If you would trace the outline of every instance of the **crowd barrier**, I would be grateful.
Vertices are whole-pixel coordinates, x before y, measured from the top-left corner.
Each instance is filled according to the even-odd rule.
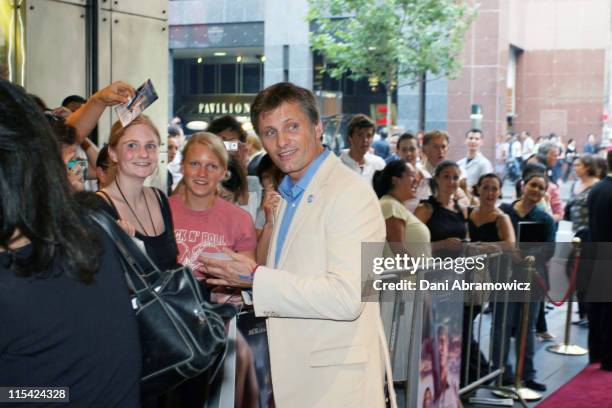
[[[384,290],[380,292],[380,308],[391,359],[394,386],[399,407],[461,406],[461,399],[483,404],[495,402],[490,398],[477,398],[478,389],[488,389],[495,395],[502,397],[511,406],[514,399],[527,408],[527,401],[540,399],[540,395],[523,386],[520,380],[525,369],[525,348],[530,307],[539,303],[539,298],[534,301],[532,292],[525,292],[524,297],[509,296],[507,291],[475,292],[466,291]],[[208,408],[230,406],[234,399],[236,353],[234,343],[242,337],[252,351],[258,387],[259,406],[271,406],[273,400],[264,319],[255,318],[252,309],[246,308],[230,326],[230,348],[222,377],[218,381],[219,387],[207,405]],[[541,295],[558,306],[568,301],[566,336],[563,343],[550,347],[551,351],[571,349],[569,330],[571,315],[571,296],[574,289],[580,254],[578,246],[574,262],[568,288],[560,301],[551,300],[546,284],[535,270],[535,259],[532,255],[522,258],[528,280],[541,289]],[[484,269],[461,276],[467,282],[500,282],[510,280],[516,272],[512,267],[509,253],[496,252],[477,256],[486,260]],[[422,268],[417,270],[387,270],[376,277],[387,283],[396,283],[407,280],[415,282],[423,280],[432,281],[437,277],[441,280],[458,275],[452,270]],[[506,361],[503,356],[515,354],[509,349],[511,334],[518,346],[513,387],[503,381]],[[509,319],[518,324],[515,333],[508,333]],[[482,312],[486,304],[491,308],[488,314]],[[495,405],[501,405],[498,398]]]
[[[503,353],[499,352],[496,365],[492,358],[496,344],[503,350],[507,339],[505,324],[497,324],[497,319],[508,319],[508,295],[494,290],[487,296],[480,293],[450,292],[437,299],[425,290],[385,292],[381,293],[381,313],[385,327],[393,366],[394,382],[398,395],[398,406],[411,407],[428,406],[427,399],[431,398],[435,405],[436,398],[445,394],[456,395],[458,407],[459,399],[475,393],[476,389],[483,388],[500,391],[518,400],[523,406],[527,406],[519,390],[501,386],[504,369]],[[464,276],[467,281],[493,280],[497,282],[503,279],[501,275],[509,271],[503,259],[507,255],[500,252],[485,255],[487,263],[486,276],[474,274]],[[416,281],[429,280],[428,275],[442,274],[446,271],[432,269],[421,269],[415,273],[411,271],[393,270],[384,273],[379,277],[388,282],[397,282],[409,276]],[[454,361],[443,362],[444,355],[432,345],[432,341],[439,346],[440,337],[434,328],[440,324],[448,325],[450,333],[450,349],[447,358]],[[447,378],[448,385],[457,388],[452,392],[444,391],[444,383],[441,391],[436,391],[436,379],[444,369],[448,371]],[[484,315],[480,311],[485,303],[489,303],[492,309],[486,326],[483,321]],[[471,324],[463,325],[463,312],[469,312]],[[443,316],[433,316],[434,324],[427,324],[432,312]],[[480,352],[488,342],[486,355]],[[435,357],[427,357],[428,352]],[[436,364],[445,368],[435,368]],[[458,363],[463,358],[464,364]]]

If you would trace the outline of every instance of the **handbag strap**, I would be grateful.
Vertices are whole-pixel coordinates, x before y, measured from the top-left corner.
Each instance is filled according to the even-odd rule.
[[[147,294],[154,290],[152,286],[160,279],[161,273],[157,267],[150,259],[117,224],[109,215],[103,212],[92,212],[90,216],[106,233],[114,243],[120,254],[124,265],[124,271],[137,297],[144,302],[144,297],[148,298]]]

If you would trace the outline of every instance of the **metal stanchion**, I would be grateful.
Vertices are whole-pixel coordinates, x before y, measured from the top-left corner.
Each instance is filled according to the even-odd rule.
[[[516,370],[515,385],[508,388],[513,392],[497,391],[492,391],[496,395],[516,399],[518,395],[522,400],[529,401],[534,401],[543,398],[538,392],[523,386],[522,379],[524,369],[525,349],[527,338],[529,321],[530,293],[526,291],[525,297],[523,302],[519,340],[519,353]],[[537,273],[535,269],[535,256],[526,256],[525,261],[527,268],[527,274],[526,278],[529,279],[533,274]]]
[[[500,350],[504,350],[505,334],[505,323],[507,314],[508,302],[508,292],[504,293],[504,299],[500,302],[498,293],[492,293],[492,298],[488,301],[493,301],[491,340],[489,346],[489,361],[487,373],[481,376],[480,367],[480,352],[477,361],[477,371],[476,380],[466,385],[459,390],[459,395],[465,397],[470,393],[474,392],[474,396],[469,398],[469,403],[488,405],[512,406],[513,403],[509,396],[511,396],[515,399],[525,408],[527,408],[527,404],[513,389],[502,386],[502,376],[504,371],[503,360],[503,351],[499,357],[498,368],[493,369],[493,342],[497,339],[501,339],[501,346]],[[488,263],[487,268],[490,274],[492,261],[495,260],[495,282],[499,282],[504,263],[503,258],[503,254],[500,252],[493,254],[487,254]],[[494,399],[483,396],[476,396],[475,391],[479,389],[486,389],[492,391],[495,395],[498,392],[504,393],[506,400]],[[497,312],[497,307],[503,307],[502,312],[502,317],[501,334],[496,332],[494,328],[496,324]],[[481,312],[479,317],[478,338],[478,344],[482,345],[482,323],[483,315]],[[496,379],[496,383],[492,385],[488,383]],[[467,377],[468,369],[464,373],[467,383]],[[468,360],[471,347],[468,346]],[[472,337],[470,329],[469,339],[471,340]]]
[[[573,345],[570,343],[571,331],[571,323],[573,308],[572,294],[570,294],[567,303],[567,309],[564,342],[548,346],[546,350],[557,354],[577,356],[587,354],[588,350],[577,345]],[[575,253],[574,269],[578,267],[580,259],[581,249],[581,239],[576,237],[572,241]],[[570,280],[570,286],[572,283]]]

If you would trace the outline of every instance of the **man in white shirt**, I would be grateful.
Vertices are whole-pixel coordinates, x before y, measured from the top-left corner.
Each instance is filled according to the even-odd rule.
[[[421,151],[422,151],[423,155],[420,167],[432,175],[435,173],[435,168],[441,161],[445,160],[448,153],[450,137],[446,131],[436,129],[424,133]],[[456,193],[455,197],[460,204],[464,206],[468,206],[469,200],[466,192],[461,188],[459,188]],[[460,179],[466,179],[466,174],[462,169],[461,172]]]
[[[513,135],[511,139],[510,138],[509,147],[510,157],[516,159],[520,159],[522,156],[522,145],[520,139],[517,135]]]
[[[341,161],[351,169],[359,174],[371,185],[374,172],[378,170],[382,170],[386,164],[383,159],[369,152],[373,140],[375,129],[375,125],[371,118],[363,114],[356,114],[348,124],[347,135],[350,148],[342,152],[340,156]]]
[[[478,129],[470,129],[465,136],[465,141],[467,148],[467,156],[457,162],[460,168],[466,175],[468,192],[473,186],[477,184],[478,180],[482,175],[493,172],[493,167],[491,163],[480,151],[483,142],[482,131]]]
[[[423,155],[421,163],[422,167],[432,175],[438,163],[445,159],[448,153],[449,145],[449,136],[447,132],[443,130],[433,130],[428,132],[423,136],[422,149],[421,148]]]
[[[522,146],[522,156],[523,160],[527,160],[535,151],[534,152],[534,147],[535,143],[529,132],[525,131],[521,132],[521,133],[519,138],[521,142]]]

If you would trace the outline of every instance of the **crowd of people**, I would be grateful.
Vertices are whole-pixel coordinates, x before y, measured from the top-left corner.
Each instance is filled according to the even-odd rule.
[[[503,140],[499,140],[496,144],[496,172],[503,180],[508,179],[515,181],[520,178],[520,174],[523,163],[535,155],[545,155],[550,170],[548,176],[553,183],[566,182],[575,175],[573,163],[581,154],[595,155],[604,149],[597,141],[595,134],[588,134],[582,152],[579,152],[575,139],[571,138],[565,143],[555,133],[539,136],[535,141],[528,131],[524,131],[519,133],[509,132]]]
[[[588,211],[590,205],[611,209],[611,204],[590,198],[593,186],[603,187],[611,168],[609,152],[606,160],[593,134],[589,134],[583,152],[579,152],[573,139],[563,146],[555,134],[533,140],[528,132],[508,134],[506,141],[497,145],[497,168],[481,153],[483,131],[472,128],[465,133],[466,157],[456,162],[447,159],[450,139],[446,131],[434,130],[424,133],[419,147],[418,137],[410,133],[401,134],[391,149],[381,148],[386,142],[384,138],[372,143],[375,127],[373,122],[369,122],[370,132],[364,143],[364,117],[355,117],[361,129],[359,135],[351,133],[353,122],[348,125],[349,154],[353,159],[362,158],[361,162],[344,162],[372,184],[380,199],[387,227],[387,241],[393,242],[403,241],[406,247],[412,246],[415,237],[435,243],[445,242],[445,248],[460,246],[461,241],[509,243],[534,240],[533,236],[520,236],[520,223],[533,222],[544,226],[535,241],[554,243],[559,220],[571,221],[573,234],[585,243],[607,241],[606,236],[594,241],[589,225],[600,221]],[[498,308],[491,336],[496,339],[491,357],[494,368],[501,362],[505,369],[502,383],[510,385],[515,383],[513,366],[509,363],[508,351],[511,335],[518,333],[522,311],[521,302],[510,302],[505,321]],[[602,369],[608,369],[608,360],[602,358],[610,346],[602,346],[601,337],[607,338],[612,328],[601,319],[599,313],[605,302],[585,302],[585,290],[578,290],[579,320],[573,323],[589,328],[590,361],[601,362]],[[555,338],[548,331],[545,314],[548,306],[541,302],[530,302],[523,381],[526,387],[539,391],[546,391],[546,384],[536,381],[534,361],[534,340],[551,341]],[[477,357],[480,351],[468,334],[468,329],[477,314],[481,312],[481,305],[465,305],[464,310],[462,356],[471,347],[470,359]],[[537,255],[536,271],[549,284],[549,261],[554,253],[554,245],[544,245]],[[512,203],[501,203],[503,184],[508,178],[515,183],[515,197]],[[569,199],[565,204],[559,195],[560,183],[572,180]],[[462,361],[461,374],[469,364],[470,380],[476,361]],[[587,274],[585,260],[578,265],[583,277]],[[573,251],[566,267],[570,276],[574,257]],[[371,156],[376,155],[388,161],[385,167]],[[588,321],[588,309],[596,314]],[[410,230],[415,231],[403,237],[401,233]],[[390,204],[389,195],[394,196],[394,205]],[[421,234],[419,225],[427,227]],[[372,176],[371,167],[378,167]],[[506,333],[502,342],[499,333]],[[461,378],[461,383],[465,385],[467,378]]]
[[[71,401],[80,406],[136,406],[148,397],[138,395],[140,360],[137,326],[131,311],[128,290],[113,243],[88,220],[88,211],[106,211],[162,270],[188,265],[214,302],[241,302],[240,291],[251,288],[255,315],[267,317],[274,397],[279,406],[314,406],[323,399],[326,405],[384,406],[384,377],[390,382],[389,364],[378,304],[361,302],[361,242],[401,243],[406,253],[413,244],[436,243],[447,252],[458,249],[465,241],[513,244],[521,240],[518,223],[530,220],[545,225],[544,242],[555,242],[556,223],[565,217],[582,240],[610,240],[605,231],[591,236],[594,213],[610,206],[609,167],[612,157],[602,161],[592,136],[581,154],[572,140],[562,147],[554,135],[533,141],[527,132],[511,136],[498,147],[497,168],[481,152],[484,134],[477,128],[465,132],[466,157],[456,162],[448,159],[450,138],[445,130],[401,134],[391,146],[384,138],[373,142],[377,126],[367,115],[357,114],[348,125],[348,148],[337,157],[323,146],[320,118],[312,92],[288,83],[275,84],[259,93],[251,108],[251,120],[256,134],[248,134],[233,116],[216,117],[205,131],[186,136],[178,120],[167,126],[168,178],[163,189],[149,186],[145,181],[157,173],[163,138],[151,119],[142,114],[126,125],[114,123],[106,144],[100,151],[88,138],[106,108],[130,100],[135,88],[118,80],[87,99],[71,96],[58,109],[48,109],[45,103],[6,81],[0,81],[0,308],[0,385],[70,385]],[[590,324],[591,359],[607,370],[612,369],[609,351],[610,329],[604,320],[608,306],[593,305],[580,297],[580,319]],[[545,391],[546,385],[537,381],[532,352],[535,338],[547,339],[543,303],[531,304],[524,378],[526,387]],[[467,331],[476,314],[484,311],[485,304],[464,310],[462,350],[479,349]],[[499,205],[505,179],[516,181],[517,195],[514,202]],[[506,382],[513,381],[507,349],[495,348],[492,359],[506,365]],[[572,198],[564,206],[559,197],[558,181],[573,179]],[[520,321],[517,303],[503,322],[509,337]],[[545,277],[548,257],[541,256],[536,267]]]

